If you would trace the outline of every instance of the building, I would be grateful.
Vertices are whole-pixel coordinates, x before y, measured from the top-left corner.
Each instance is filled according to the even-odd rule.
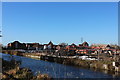
[[[15,41],[13,42],[8,44],[7,47],[9,49],[15,50],[16,49],[26,49],[26,44],[24,43],[20,43],[19,41]]]
[[[73,44],[66,46],[66,48],[68,51],[71,50],[76,50],[78,46],[73,43]]]
[[[63,49],[65,47],[62,45],[56,45],[55,49],[58,50]]]
[[[89,46],[89,45],[86,41],[82,43],[82,46]]]
[[[15,41],[13,42],[8,44],[7,47],[9,49],[14,50],[18,49],[29,50],[38,50],[40,46],[39,47],[39,43],[20,43],[19,41]]]
[[[26,43],[27,50],[39,50],[39,43]]]
[[[46,50],[50,50],[56,48],[53,46],[55,46],[52,42],[51,40],[48,44],[44,44],[44,48],[42,49]]]

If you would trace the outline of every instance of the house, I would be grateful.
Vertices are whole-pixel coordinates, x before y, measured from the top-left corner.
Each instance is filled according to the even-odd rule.
[[[11,43],[8,43],[7,48],[10,49],[14,50],[17,49],[26,49],[26,44],[24,43],[20,43],[19,41],[15,41]]]
[[[49,42],[47,47],[49,48],[47,49],[53,49],[53,45],[54,45],[51,41]]]
[[[50,50],[54,48],[54,45],[51,40],[48,44],[44,44],[44,48],[42,49],[46,50]]]
[[[76,52],[78,54],[87,54],[88,52],[88,50],[84,49],[77,49]]]
[[[90,48],[88,43],[86,41],[84,42],[83,43],[78,45],[78,49],[86,49]]]
[[[13,50],[17,49],[30,50],[40,50],[38,49],[44,47],[38,44],[40,43],[20,43],[19,41],[15,41],[13,42],[8,44],[7,47],[8,49],[12,49]]]
[[[66,48],[68,51],[71,50],[76,50],[77,48],[77,47],[73,42],[73,44],[66,46]]]
[[[38,50],[43,50],[44,49],[44,45],[40,44],[39,45]]]
[[[82,43],[82,46],[89,46],[89,45],[86,41]]]
[[[27,50],[39,50],[39,43],[26,43]]]

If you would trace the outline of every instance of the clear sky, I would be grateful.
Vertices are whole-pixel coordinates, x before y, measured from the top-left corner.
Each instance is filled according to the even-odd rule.
[[[118,34],[118,3],[116,2],[68,2],[48,2],[50,3],[44,2],[11,2],[5,3],[4,1],[2,9],[3,8],[2,14],[3,13],[2,17],[3,26],[2,30],[3,36],[3,44],[5,45],[10,42],[17,40],[21,42],[34,42],[43,43],[41,44],[47,43],[51,40],[54,44],[59,44],[57,43],[65,42],[69,44],[73,43],[77,44],[81,43],[81,37],[83,37],[83,40],[86,41],[91,44],[96,43],[111,44],[117,44]]]

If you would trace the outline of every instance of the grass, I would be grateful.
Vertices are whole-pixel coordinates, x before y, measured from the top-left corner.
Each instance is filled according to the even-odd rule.
[[[33,74],[31,70],[27,68],[20,68],[19,66],[19,62],[15,61],[6,61],[2,59],[2,64],[3,62],[2,69],[3,67],[2,74],[2,80],[52,80],[51,76],[50,78],[49,75],[45,74],[39,74],[35,76]]]

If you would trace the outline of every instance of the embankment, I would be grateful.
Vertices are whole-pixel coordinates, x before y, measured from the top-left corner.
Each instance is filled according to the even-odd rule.
[[[120,65],[117,66],[119,67],[114,67],[113,65],[113,61],[111,60],[98,60],[100,61],[96,60],[84,60],[76,58],[68,58],[56,57],[44,55],[37,55],[33,54],[32,56],[32,52],[30,55],[29,53],[29,56],[25,54],[19,53],[21,52],[8,51],[4,52],[3,50],[3,54],[4,53],[10,54],[23,56],[28,57],[39,59],[46,61],[49,61],[58,63],[68,65],[70,65],[78,67],[91,68],[95,70],[107,70],[113,72],[120,72]]]
[[[20,62],[18,61],[13,60],[9,61],[6,61],[2,59],[2,64],[3,62],[2,67],[2,75],[1,79],[4,80],[51,80],[53,79],[46,74],[39,74],[35,76],[36,75],[33,75],[32,71],[30,69],[26,68],[20,68],[19,66]]]

